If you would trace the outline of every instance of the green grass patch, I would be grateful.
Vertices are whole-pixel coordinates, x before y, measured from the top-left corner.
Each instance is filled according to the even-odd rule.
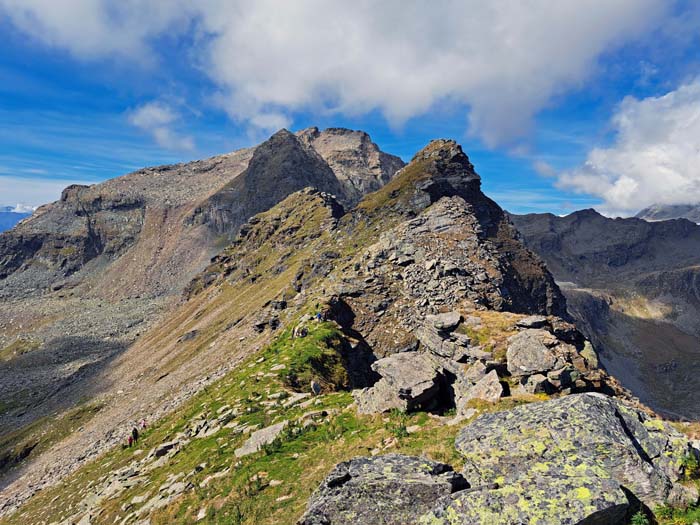
[[[15,341],[1,350],[0,351],[0,361],[8,361],[29,352],[36,350],[40,347],[40,343],[37,341],[29,340],[20,338]]]
[[[272,344],[268,353],[275,355],[286,355],[289,359],[285,369],[280,372],[280,377],[285,385],[297,391],[309,391],[311,380],[316,381],[327,391],[334,391],[347,389],[349,385],[349,380],[342,352],[345,338],[341,330],[335,323],[327,322],[318,322],[313,320],[304,324],[304,329],[305,336],[293,338],[292,334],[293,330],[288,329]]]

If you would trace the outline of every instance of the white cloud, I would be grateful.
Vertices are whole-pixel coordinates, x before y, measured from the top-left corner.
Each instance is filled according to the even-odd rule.
[[[609,148],[597,148],[590,151],[584,164],[578,168],[560,175],[557,183],[560,187],[602,197],[607,213],[624,215],[633,213],[653,203],[668,204],[700,203],[700,77],[663,96],[639,100],[631,97],[624,99],[611,121],[616,133],[614,142]]]
[[[173,125],[180,119],[180,115],[167,104],[157,101],[144,104],[129,113],[128,119],[131,124],[150,134],[159,145],[167,149],[176,150],[184,150],[188,151],[194,149],[194,141],[192,137],[178,134],[173,128]]]
[[[80,58],[94,59],[113,54],[129,57],[141,61],[149,59],[151,55],[147,40],[174,26],[183,29],[189,13],[181,8],[185,1],[173,0],[164,3],[157,0],[122,0],[115,2],[108,0],[0,0],[0,10],[4,11],[15,26],[43,43],[63,48]]]
[[[30,213],[36,210],[37,206],[35,205],[29,205],[21,203],[17,203],[13,208],[12,206],[12,212],[17,213]]]
[[[0,0],[0,5],[18,27],[47,44],[59,46],[82,58],[119,55],[137,58],[154,53],[149,44],[157,35],[177,36],[191,31],[193,47],[188,54],[221,91],[218,98],[232,117],[256,127],[271,127],[290,122],[296,112],[359,114],[378,110],[395,126],[424,113],[439,101],[468,105],[470,130],[491,145],[511,144],[528,132],[533,116],[559,94],[584,83],[595,71],[598,57],[610,49],[634,39],[663,24],[671,3],[664,0],[546,0],[485,2],[481,0],[420,2],[359,0],[354,2],[307,0],[284,2],[273,0],[173,0],[167,3],[155,0],[63,0]]]

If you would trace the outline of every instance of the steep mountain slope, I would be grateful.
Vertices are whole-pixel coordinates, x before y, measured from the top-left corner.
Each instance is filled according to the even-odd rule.
[[[354,203],[358,202],[364,195],[377,190],[390,181],[393,175],[405,165],[399,158],[381,151],[365,132],[359,131],[349,132],[341,128],[329,128],[321,132],[315,126],[298,132],[297,135],[301,141],[311,147],[320,154],[333,170],[344,189],[343,193]]]
[[[302,515],[311,487],[318,485],[336,461],[389,450],[436,455],[459,462],[452,442],[461,424],[479,413],[575,392],[602,391],[634,401],[613,380],[595,367],[595,356],[574,327],[556,315],[565,313],[565,301],[542,262],[520,243],[503,210],[480,192],[480,180],[465,154],[453,141],[433,141],[384,188],[366,197],[347,214],[332,195],[313,189],[301,190],[242,226],[237,236],[186,289],[186,300],[101,371],[88,417],[68,413],[54,420],[55,444],[31,432],[15,434],[6,444],[16,465],[4,477],[2,513],[8,513],[36,495],[5,520],[9,523],[52,521],[103,523],[126,522],[293,523]],[[413,415],[374,416],[356,413],[349,388],[366,413],[385,403],[405,403]],[[114,448],[143,416],[151,423],[136,450]],[[65,418],[78,417],[81,431],[59,426]],[[43,453],[22,461],[22,452],[43,446]]]
[[[699,415],[698,360],[698,345],[700,341],[700,293],[696,283],[700,275],[700,226],[684,219],[651,223],[640,219],[608,219],[592,210],[584,210],[565,217],[557,217],[549,214],[512,216],[527,245],[542,257],[566,294],[570,310],[586,333],[597,345],[606,368],[652,407],[667,414],[694,418]]]
[[[355,180],[377,177],[365,169],[372,158],[383,157],[371,140],[337,176],[320,153],[284,129],[258,147],[186,164],[149,168],[93,186],[72,186],[66,189],[59,201],[42,207],[29,219],[0,236],[0,297],[4,303],[0,326],[0,435],[46,414],[58,406],[69,406],[91,389],[96,376],[178,301],[184,288],[249,217],[276,204],[291,193],[310,184],[344,196],[343,183],[350,172]],[[334,141],[342,145],[342,135],[357,137],[354,131],[333,129],[329,141],[325,131],[316,134],[328,159],[335,157]],[[393,162],[381,167],[382,176],[389,179],[402,162],[392,156]]]
[[[649,221],[658,221],[684,218],[695,223],[700,223],[700,206],[696,204],[664,205],[654,204],[640,211],[635,217]]]

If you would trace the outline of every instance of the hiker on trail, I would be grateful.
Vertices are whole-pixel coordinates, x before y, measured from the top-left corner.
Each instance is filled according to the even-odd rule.
[[[322,320],[323,317],[321,312],[317,312],[316,317],[317,322],[323,321]]]
[[[128,438],[128,447],[131,448],[133,443],[133,438],[134,437],[130,436]]]
[[[145,418],[141,420],[140,425],[142,430],[145,430],[147,428],[147,424]]]
[[[136,427],[135,426],[132,430],[132,438],[134,443],[136,443],[138,440],[139,435],[138,431]]]

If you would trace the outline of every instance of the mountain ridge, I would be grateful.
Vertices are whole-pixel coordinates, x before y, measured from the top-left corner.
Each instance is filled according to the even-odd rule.
[[[684,218],[652,222],[636,218],[607,218],[592,210],[584,210],[562,217],[546,214],[510,215],[526,244],[543,258],[567,297],[570,310],[583,330],[601,351],[601,358],[607,369],[653,407],[675,417],[695,417],[694,354],[700,332],[700,326],[696,321],[700,300],[696,285],[700,263],[700,226]]]
[[[431,142],[383,186],[364,154],[349,164],[381,187],[354,203],[333,184],[336,195],[315,187],[301,188],[217,238],[227,242],[156,314],[133,326],[134,337],[93,370],[89,364],[78,369],[71,388],[89,394],[87,401],[52,408],[51,416],[0,436],[0,523],[96,523],[325,523],[348,512],[356,516],[381,501],[378,517],[387,522],[447,523],[445,515],[456,515],[466,524],[484,523],[474,502],[498,513],[500,508],[523,522],[550,520],[563,509],[571,524],[598,515],[620,525],[646,505],[683,505],[698,493],[682,484],[685,454],[695,454],[688,440],[654,415],[599,366],[595,349],[568,319],[566,300],[543,261],[524,245],[506,213],[481,191],[481,179],[461,147],[454,140],[438,139]],[[302,182],[329,182],[329,171],[298,137],[283,131],[260,153],[249,174],[262,168],[271,181],[283,180],[290,165]],[[9,377],[18,363],[30,368],[56,353],[29,340],[3,353],[0,368]],[[494,460],[463,445],[473,431],[481,434]],[[98,325],[100,307],[111,313],[109,300],[81,295]],[[124,444],[143,417],[148,421],[134,448]],[[612,422],[612,431],[579,434],[579,420],[594,429]],[[176,221],[186,221],[200,203],[183,208]],[[553,421],[567,439],[543,433]],[[348,168],[345,140],[335,162]],[[514,506],[514,498],[535,499],[535,505]],[[66,198],[80,201],[82,188],[72,188]],[[352,133],[351,144],[367,144],[362,135]],[[134,304],[119,300],[133,315],[139,297]],[[535,479],[510,473],[535,471]],[[371,503],[353,495],[372,493]],[[349,489],[354,497],[333,497]],[[150,233],[162,232],[168,218]],[[412,494],[407,505],[399,494]],[[53,293],[69,294],[64,286]]]

